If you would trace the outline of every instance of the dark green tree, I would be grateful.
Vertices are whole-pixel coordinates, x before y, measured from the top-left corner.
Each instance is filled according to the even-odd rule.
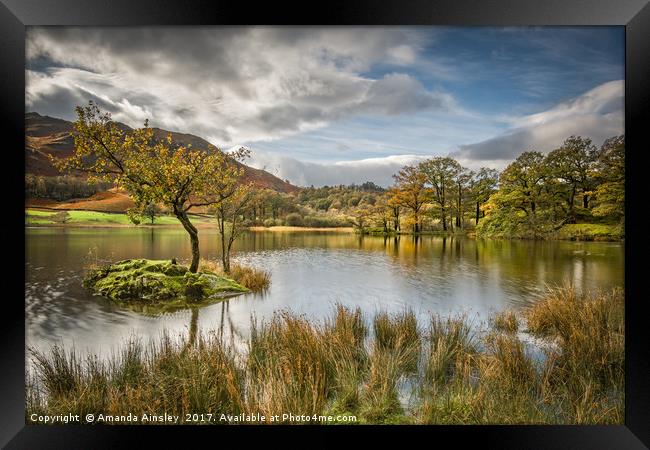
[[[605,141],[598,153],[597,161],[592,175],[600,183],[595,190],[595,198],[598,204],[593,211],[594,216],[609,217],[624,222],[625,204],[625,140],[623,135],[611,138]]]
[[[567,205],[568,221],[575,222],[575,202],[577,193],[582,195],[582,207],[588,210],[590,197],[595,186],[595,181],[592,173],[597,154],[597,149],[588,138],[572,136],[565,140],[561,147],[548,153],[545,163],[547,164],[549,184],[557,183],[553,191],[563,197]]]
[[[487,202],[491,195],[497,191],[497,189],[499,178],[499,173],[497,170],[483,167],[475,174],[470,183],[470,190],[472,198],[475,203],[475,224],[478,225],[481,213],[481,206]]]

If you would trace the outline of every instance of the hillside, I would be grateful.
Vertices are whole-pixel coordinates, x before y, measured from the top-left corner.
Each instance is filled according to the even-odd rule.
[[[53,155],[57,157],[63,157],[70,156],[74,149],[74,141],[71,135],[72,127],[72,122],[39,114],[34,112],[25,114],[25,155],[26,173],[47,176],[62,175],[49,161],[48,155]],[[281,192],[296,192],[298,188],[263,170],[253,168],[242,164],[245,170],[244,181],[251,181],[258,187],[268,188]],[[176,132],[171,132],[174,141],[184,145],[191,144],[193,148],[208,148],[210,143],[198,136]],[[166,137],[169,131],[153,127],[155,138],[161,138]],[[127,125],[119,124],[128,129]]]

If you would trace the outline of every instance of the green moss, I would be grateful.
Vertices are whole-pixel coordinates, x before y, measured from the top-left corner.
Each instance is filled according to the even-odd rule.
[[[83,282],[85,287],[91,289],[97,294],[104,296],[116,301],[124,301],[148,304],[169,303],[179,306],[186,304],[194,304],[207,300],[224,297],[230,295],[248,292],[248,290],[233,280],[208,272],[191,273],[186,266],[175,264],[168,260],[131,259],[120,261],[110,265],[89,271]]]
[[[610,224],[580,223],[578,224],[566,224],[559,230],[558,234],[560,239],[565,239],[585,241],[617,241],[623,238],[624,234],[622,227],[617,224]]]

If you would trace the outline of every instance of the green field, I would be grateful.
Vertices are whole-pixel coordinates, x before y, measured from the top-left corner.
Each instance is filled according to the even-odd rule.
[[[27,208],[25,212],[25,224],[30,225],[130,225],[134,226],[125,213],[111,213],[91,211],[72,210],[48,211]],[[154,225],[181,225],[175,217],[167,215],[162,215],[155,218]],[[202,216],[190,216],[194,224],[209,224],[214,222],[210,219],[206,218]],[[140,225],[152,225],[148,219],[144,219]]]

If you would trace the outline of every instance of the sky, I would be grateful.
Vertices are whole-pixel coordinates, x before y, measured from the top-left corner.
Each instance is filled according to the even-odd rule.
[[[28,27],[26,47],[26,110],[74,121],[74,108],[93,99],[116,120],[138,128],[148,119],[151,126],[198,135],[224,150],[248,147],[252,155],[246,163],[303,187],[371,182],[384,186],[392,184],[392,175],[403,166],[434,156],[451,156],[470,169],[483,167],[502,168],[525,150],[551,151],[572,135],[588,136],[598,146],[607,138],[624,133],[624,27],[380,27],[134,27],[126,28]]]

